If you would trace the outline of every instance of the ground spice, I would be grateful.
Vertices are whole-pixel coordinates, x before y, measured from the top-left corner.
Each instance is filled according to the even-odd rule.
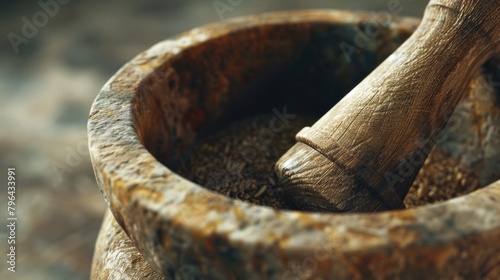
[[[312,125],[316,119],[308,116],[299,115],[278,130],[270,122],[277,117],[272,114],[259,114],[233,123],[198,142],[177,171],[180,175],[209,189],[233,198],[279,209],[288,209],[282,188],[276,186],[276,180],[273,165],[295,142],[294,137],[297,132],[305,126]],[[436,148],[430,154],[412,186],[404,202],[407,208],[425,205],[445,200],[472,192],[480,187],[477,176],[467,166]]]
[[[274,114],[261,114],[235,122],[200,141],[195,147],[186,161],[182,163],[177,171],[182,176],[207,188],[230,197],[261,205],[282,209],[288,208],[285,202],[282,189],[276,186],[276,179],[274,169],[274,163],[295,143],[294,136],[301,128],[314,123],[315,119],[307,116],[299,115],[288,121],[277,124],[280,120]]]
[[[480,188],[479,178],[470,168],[457,159],[446,153],[436,146],[426,160],[416,179],[413,183],[404,201],[407,208],[425,205],[447,200],[456,197],[462,196]]]

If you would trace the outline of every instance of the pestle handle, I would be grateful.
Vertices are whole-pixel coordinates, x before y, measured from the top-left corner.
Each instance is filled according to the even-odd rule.
[[[311,127],[305,128],[296,135],[297,143],[279,159],[275,166],[279,184],[283,189],[288,200],[299,210],[342,212],[369,212],[404,208],[403,200],[417,174],[463,94],[474,72],[491,56],[500,50],[500,0],[431,0],[426,9],[422,22],[413,35],[366,78],[337,104]]]

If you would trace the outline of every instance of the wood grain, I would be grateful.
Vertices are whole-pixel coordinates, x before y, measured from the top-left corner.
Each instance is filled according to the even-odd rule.
[[[472,76],[484,61],[500,50],[500,2],[496,0],[433,0],[428,4],[422,23],[414,34],[393,54],[310,128],[304,128],[296,137],[297,142],[276,164],[275,169],[280,179],[279,183],[297,209],[311,211],[356,212],[369,212],[404,208],[402,201],[422,165],[454,110]]]

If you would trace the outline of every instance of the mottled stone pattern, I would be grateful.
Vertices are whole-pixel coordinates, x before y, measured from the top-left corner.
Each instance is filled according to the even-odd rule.
[[[7,178],[5,171],[9,166],[17,166],[19,193],[17,202],[19,218],[18,243],[19,270],[14,275],[6,269],[5,258],[0,258],[0,279],[31,280],[85,280],[89,278],[90,266],[95,242],[106,205],[97,187],[88,152],[86,125],[88,114],[93,101],[105,82],[126,62],[136,55],[162,39],[210,22],[218,22],[220,18],[211,1],[189,0],[112,0],[60,1],[45,0],[41,1],[0,1],[0,32],[2,39],[0,46],[0,169],[0,206],[4,207],[7,200],[5,193]],[[233,10],[223,14],[226,20],[235,16],[290,9],[322,8],[379,10],[386,9],[388,0],[353,1],[335,0],[272,0],[245,0]],[[15,53],[7,36],[11,31],[22,36],[23,16],[33,23],[33,15],[43,11],[40,2],[47,3],[62,2],[57,13],[48,16],[47,24],[40,27],[35,25],[38,33],[19,45],[19,52]],[[413,1],[406,3],[403,15],[420,15],[425,4]],[[8,227],[0,226],[0,250],[3,254],[7,249]],[[0,211],[1,221],[5,220],[6,211]],[[41,16],[36,20],[41,23],[46,20]]]
[[[500,181],[468,195],[442,203],[414,209],[373,214],[319,214],[291,211],[281,211],[234,200],[211,192],[175,174],[171,169],[179,155],[192,144],[198,135],[208,133],[252,104],[255,110],[286,104],[294,108],[307,107],[308,93],[293,82],[300,81],[307,85],[311,76],[326,88],[336,85],[346,89],[355,85],[361,77],[343,69],[328,68],[333,77],[314,76],[318,68],[312,66],[326,57],[339,59],[332,64],[368,72],[398,45],[394,43],[407,38],[419,21],[412,19],[397,19],[378,36],[379,44],[371,44],[357,55],[354,65],[345,63],[342,53],[329,51],[329,44],[317,34],[337,34],[336,43],[353,41],[351,29],[369,18],[369,14],[332,11],[302,11],[251,17],[195,29],[176,38],[162,42],[136,57],[110,79],[94,102],[88,124],[90,152],[98,183],[115,218],[150,265],[167,278],[181,278],[180,270],[188,273],[187,279],[354,279],[376,278],[399,279],[467,279],[494,278],[498,271],[500,243],[490,241],[500,239]],[[288,83],[296,87],[283,96],[273,96],[274,88]],[[346,92],[327,92],[325,99],[333,102]],[[325,42],[323,47],[314,49],[315,41]],[[191,69],[195,62],[201,71]],[[284,46],[291,49],[281,53]],[[303,77],[296,80],[285,77]],[[324,109],[333,104],[324,104]]]
[[[109,209],[105,215],[95,248],[92,269],[91,279],[98,280],[112,280],[116,279],[125,280],[143,279],[152,280],[162,280],[166,279],[157,272],[147,263],[123,230],[116,222]]]

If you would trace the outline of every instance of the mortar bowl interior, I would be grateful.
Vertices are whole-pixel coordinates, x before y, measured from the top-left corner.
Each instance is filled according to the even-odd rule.
[[[410,36],[419,23],[417,19],[380,17],[361,12],[315,10],[286,12],[235,19],[224,23],[200,27],[174,38],[159,43],[127,63],[104,87],[94,102],[89,119],[89,145],[96,177],[104,197],[115,217],[150,264],[166,276],[175,277],[180,267],[189,267],[190,276],[235,279],[280,279],[299,275],[291,268],[300,266],[302,277],[329,279],[334,274],[338,279],[397,275],[413,278],[440,275],[471,275],[491,273],[499,261],[500,244],[488,244],[487,240],[500,237],[500,181],[469,195],[434,205],[412,209],[372,214],[324,214],[277,210],[232,199],[212,192],[176,174],[175,170],[184,155],[197,140],[241,117],[286,107],[288,111],[321,116]],[[498,59],[487,62],[495,69]],[[467,262],[462,261],[465,253],[468,257]]]

